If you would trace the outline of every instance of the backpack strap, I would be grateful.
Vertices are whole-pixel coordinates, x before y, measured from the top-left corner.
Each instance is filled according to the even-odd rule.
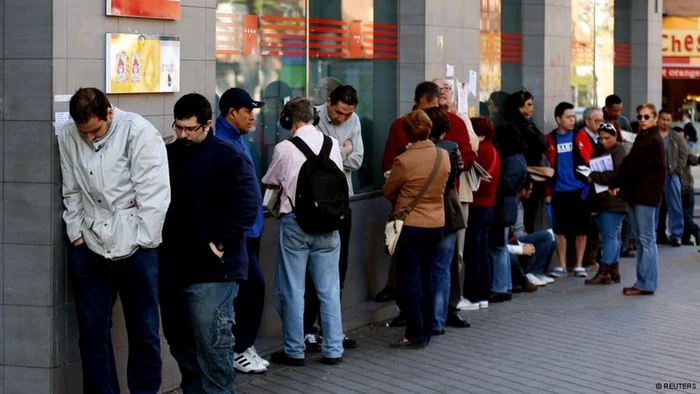
[[[308,160],[316,158],[316,155],[303,140],[299,137],[294,137],[289,141],[292,143],[305,155]]]
[[[319,155],[322,158],[330,158],[330,155],[333,144],[331,138],[323,133],[323,144],[321,149]]]

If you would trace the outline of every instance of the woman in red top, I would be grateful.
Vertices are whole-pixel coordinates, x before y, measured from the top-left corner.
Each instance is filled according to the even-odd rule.
[[[465,239],[465,272],[464,295],[471,304],[462,309],[469,310],[487,308],[491,287],[491,266],[488,235],[494,214],[494,209],[500,176],[500,159],[497,151],[491,141],[494,134],[494,127],[491,121],[485,117],[471,118],[475,132],[480,140],[476,162],[493,177],[489,182],[482,181],[473,194],[473,201],[470,205],[470,210]]]

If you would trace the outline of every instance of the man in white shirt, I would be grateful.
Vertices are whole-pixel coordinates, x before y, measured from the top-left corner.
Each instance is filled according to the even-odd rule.
[[[276,145],[267,173],[262,180],[263,185],[280,190],[280,215],[280,239],[275,280],[274,304],[282,319],[283,329],[284,349],[272,355],[272,362],[293,366],[303,366],[305,362],[304,325],[303,317],[305,285],[307,266],[321,302],[322,326],[324,337],[321,349],[324,363],[332,365],[337,364],[342,360],[343,348],[342,320],[340,306],[339,262],[340,242],[338,231],[313,235],[301,229],[293,211],[296,201],[296,192],[300,171],[307,160],[306,156],[289,139]],[[286,103],[280,123],[286,128],[285,123],[289,122],[291,136],[300,138],[315,155],[321,153],[325,138],[331,139],[329,156],[339,170],[343,168],[341,153],[336,139],[325,136],[313,126],[314,118],[314,109],[310,101],[304,98],[296,98]]]
[[[158,280],[159,269],[157,249],[162,241],[162,229],[171,198],[168,163],[165,145],[159,131],[140,115],[112,107],[106,95],[96,88],[81,88],[71,98],[69,107],[72,120],[58,132],[58,136],[65,221],[69,241],[74,245],[68,267],[71,274],[80,337],[79,344],[82,362],[83,391],[87,393],[120,392],[110,334],[112,310],[116,295],[120,296],[129,337],[128,387],[133,392],[157,394],[161,384],[161,359],[159,327]]]
[[[349,195],[353,196],[352,173],[360,168],[363,162],[364,150],[359,116],[354,112],[359,102],[356,89],[349,85],[341,85],[333,90],[322,105],[316,107],[319,117],[319,122],[315,127],[324,134],[333,138],[343,145],[340,148],[344,171],[347,180]],[[318,341],[319,332],[316,326],[317,319],[321,325],[319,309],[320,305],[313,282],[307,272],[304,318],[305,343],[307,352],[317,352],[321,350]],[[348,262],[349,241],[351,230],[352,214],[350,210],[339,231],[341,245],[340,250],[339,271],[340,287],[342,291],[347,272]],[[344,335],[343,340],[343,348],[355,348],[357,343]]]

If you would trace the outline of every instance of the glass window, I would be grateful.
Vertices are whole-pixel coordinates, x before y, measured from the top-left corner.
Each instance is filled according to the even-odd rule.
[[[378,2],[371,0],[297,0],[265,1],[219,0],[217,7],[216,46],[217,98],[230,87],[239,87],[247,90],[253,97],[267,102],[257,117],[255,129],[247,135],[258,176],[262,177],[267,169],[276,143],[289,137],[287,131],[278,127],[278,117],[286,99],[298,96],[309,96],[316,105],[322,105],[331,90],[341,84],[350,84],[358,90],[359,103],[355,111],[361,120],[365,153],[362,167],[352,175],[355,194],[380,190],[383,184],[380,167],[381,159],[390,124],[395,120],[397,105],[397,53],[398,49],[397,0],[385,0]]]
[[[480,28],[481,39],[480,48],[480,67],[479,98],[481,103],[487,103],[491,93],[501,90],[502,84],[502,74],[501,65],[502,59],[501,0],[481,0]],[[486,115],[482,109],[480,115]]]
[[[572,102],[577,108],[577,112],[581,113],[587,106],[603,106],[605,98],[609,95],[614,93],[614,0],[573,0],[572,5],[572,51],[571,70]]]

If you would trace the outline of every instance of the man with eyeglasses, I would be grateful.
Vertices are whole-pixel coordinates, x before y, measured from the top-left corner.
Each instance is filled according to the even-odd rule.
[[[343,170],[347,180],[349,195],[353,195],[352,173],[360,169],[363,163],[364,151],[360,120],[355,111],[359,102],[356,89],[349,85],[340,85],[331,91],[325,99],[325,103],[315,107],[320,118],[316,128],[324,134],[336,139],[341,144],[340,149],[343,165]],[[307,269],[306,284],[304,318],[305,344],[307,352],[321,352],[321,347],[319,343],[320,333],[316,326],[317,321],[321,327],[320,302],[310,273]],[[349,244],[352,222],[352,211],[350,211],[338,230],[340,238],[339,274],[341,293],[346,278],[348,263]],[[355,341],[344,335],[342,344],[345,349],[355,348],[357,345]],[[330,81],[340,82],[330,76]]]
[[[246,246],[246,235],[254,225],[259,213],[260,199],[257,180],[250,160],[243,152],[212,134],[212,107],[205,97],[196,93],[190,93],[179,99],[174,106],[174,128],[177,133],[177,141],[167,146],[172,192],[172,201],[165,220],[161,250],[160,299],[164,334],[182,375],[181,389],[186,393],[236,393],[236,382],[234,368],[234,300],[238,294],[239,286],[248,276],[248,254]]]
[[[131,392],[158,393],[161,383],[161,357],[158,313],[158,247],[162,242],[161,232],[171,196],[166,148],[158,130],[140,115],[120,110],[112,106],[104,93],[96,88],[81,88],[71,97],[69,109],[72,120],[58,132],[64,213],[68,239],[73,245],[68,266],[71,276],[80,337],[79,345],[82,362],[83,391],[87,393],[120,392],[110,334],[112,310],[118,292],[123,307],[129,345],[129,360],[127,368],[127,383]]]
[[[587,135],[593,150],[597,149],[600,146],[598,130],[600,126],[608,125],[612,127],[610,124],[602,124],[604,116],[602,109],[596,106],[592,106],[585,109],[583,115],[583,125],[582,130]],[[587,236],[583,265],[586,266],[594,266],[599,258],[600,251],[600,235],[596,220],[591,220]]]
[[[237,318],[234,333],[236,339],[235,350],[235,361],[234,365],[237,371],[244,373],[261,373],[267,370],[268,363],[259,356],[253,346],[260,330],[263,315],[265,292],[265,283],[259,262],[260,240],[263,230],[263,222],[264,218],[262,200],[256,208],[257,216],[252,228],[246,234],[246,247],[248,254],[248,268],[247,279],[241,282],[238,295],[235,304],[235,310]],[[266,103],[253,100],[247,91],[239,88],[231,88],[223,93],[219,101],[220,114],[216,121],[216,137],[230,143],[244,153],[249,162],[254,165],[248,142],[248,133],[254,125],[255,119],[253,111],[264,107]],[[260,183],[255,181],[255,191],[260,195]]]

